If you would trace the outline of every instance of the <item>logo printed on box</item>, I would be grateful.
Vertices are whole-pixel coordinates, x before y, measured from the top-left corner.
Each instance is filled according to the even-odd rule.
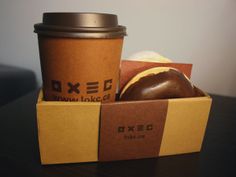
[[[128,102],[122,102],[122,104],[114,104],[112,103],[102,104],[101,111],[100,143],[99,146],[99,160],[102,161],[119,160],[134,159],[138,157],[141,158],[155,157],[158,156],[161,141],[164,127],[168,104],[167,100],[161,100],[159,101],[150,101]]]
[[[129,132],[133,131],[131,132],[138,131],[146,131],[144,130],[148,131],[153,130],[153,124],[151,124],[143,125],[145,124],[141,124],[136,126],[135,125],[121,126],[118,127],[118,133]]]
[[[139,124],[137,125],[120,126],[117,128],[117,132],[122,134],[124,138],[124,139],[129,140],[137,139],[141,139],[145,138],[145,134],[146,132],[144,131],[152,131],[153,129],[153,124]],[[138,132],[141,133],[145,133],[143,134],[137,134]]]

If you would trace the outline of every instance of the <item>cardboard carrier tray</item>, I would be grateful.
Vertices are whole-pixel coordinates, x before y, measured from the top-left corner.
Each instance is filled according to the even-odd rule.
[[[72,102],[50,101],[44,101],[42,92],[41,90],[37,104],[37,114],[38,134],[41,162],[43,164],[71,163],[103,161],[124,160],[132,159],[149,158],[161,156],[187,153],[200,151],[205,132],[211,105],[211,100],[210,96],[206,94],[201,97],[152,100],[140,101],[119,101],[110,103],[88,102]],[[179,69],[190,78],[192,65],[190,64],[181,64],[173,63],[169,64],[123,61],[121,66],[120,89],[137,73],[146,69],[158,66],[170,66]]]

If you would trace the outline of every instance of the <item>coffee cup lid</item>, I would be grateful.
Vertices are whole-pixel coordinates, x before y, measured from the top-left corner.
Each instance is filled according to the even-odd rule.
[[[51,13],[43,13],[43,22],[34,25],[34,31],[40,35],[44,35],[58,37],[82,38],[118,38],[126,36],[126,26],[120,26],[118,23],[117,15],[112,14],[98,13],[64,13],[66,12],[60,13],[55,13],[49,12]]]

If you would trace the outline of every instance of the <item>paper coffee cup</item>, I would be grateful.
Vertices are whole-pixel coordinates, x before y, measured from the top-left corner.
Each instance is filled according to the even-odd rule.
[[[118,82],[120,61],[123,41],[123,38],[126,34],[126,27],[118,25],[117,16],[112,14],[86,13],[43,13],[43,23],[35,24],[35,32],[38,33],[39,49],[42,73],[44,99],[47,101],[82,101],[105,102],[110,102],[115,100],[116,88]]]

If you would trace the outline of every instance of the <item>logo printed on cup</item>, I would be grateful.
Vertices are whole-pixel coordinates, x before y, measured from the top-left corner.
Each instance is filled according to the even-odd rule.
[[[69,86],[68,93],[73,93],[74,92],[78,94],[80,93],[79,89],[78,88],[80,85],[80,83],[73,84],[70,82],[68,82],[67,85]]]
[[[88,82],[86,83],[87,85],[87,94],[97,93],[98,91],[99,86],[99,82]]]
[[[87,87],[87,94],[97,93],[99,89],[99,82],[88,82],[86,83]],[[69,82],[67,83],[68,87],[68,90],[67,90],[69,94],[75,93],[79,94],[80,92],[79,88],[80,84],[79,82],[75,83]],[[61,81],[53,80],[52,79],[51,84],[52,90],[56,92],[62,92],[62,86]],[[112,79],[107,79],[109,80],[105,80],[103,86],[103,90],[104,92],[112,89]]]
[[[52,90],[56,92],[61,92],[62,91],[61,82],[60,81],[52,80],[51,82],[52,86]]]
[[[62,86],[62,82],[57,80],[53,80],[52,79],[51,84],[52,91],[57,92],[62,92],[64,88],[70,94],[80,94],[80,88],[81,84],[78,82],[74,83],[70,82],[67,83],[67,88],[65,88]],[[86,92],[87,94],[91,94],[98,93],[99,89],[99,82],[97,81],[93,82],[87,82],[86,85]],[[98,102],[108,100],[110,99],[110,94],[107,94],[102,97],[102,98],[98,96],[93,96],[87,97],[81,96],[81,101],[89,101]],[[112,79],[106,79],[108,80],[104,80],[103,85],[103,89],[102,87],[103,93],[112,89]],[[69,98],[56,95],[54,95],[54,99],[60,101],[79,101],[79,99],[77,98]]]

